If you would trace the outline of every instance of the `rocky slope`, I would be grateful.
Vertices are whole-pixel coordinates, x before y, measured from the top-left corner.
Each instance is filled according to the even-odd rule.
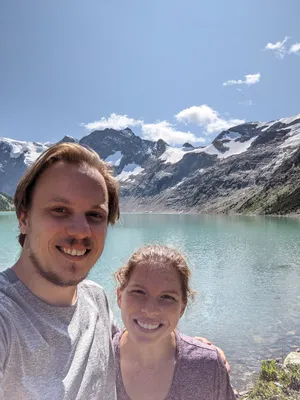
[[[137,136],[129,129],[118,131],[111,129],[96,131],[82,138],[79,142],[96,150],[102,158],[111,164],[121,184],[121,201],[123,211],[131,211],[200,212],[272,214],[300,213],[300,165],[300,115],[290,118],[285,118],[267,123],[255,122],[239,125],[219,134],[209,146],[196,148],[186,142],[181,148],[170,147],[162,140],[155,142],[144,140]],[[3,138],[0,141],[0,191],[13,195],[18,180],[27,167],[49,144],[21,142]],[[62,141],[78,141],[70,137],[64,137]]]
[[[0,193],[0,211],[9,211],[13,210],[14,206],[13,205],[13,199],[10,197],[2,193]]]

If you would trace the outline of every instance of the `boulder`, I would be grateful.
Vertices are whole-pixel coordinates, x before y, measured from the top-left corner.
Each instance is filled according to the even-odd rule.
[[[299,365],[300,367],[300,353],[298,352],[292,352],[288,354],[283,363],[284,367],[287,367],[289,365]]]

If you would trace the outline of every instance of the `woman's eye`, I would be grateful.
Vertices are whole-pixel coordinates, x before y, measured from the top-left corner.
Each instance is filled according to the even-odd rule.
[[[169,295],[168,295],[167,294],[160,297],[167,300],[176,301],[176,300],[173,296]]]
[[[132,293],[139,294],[143,295],[144,294],[146,293],[142,290],[138,289],[134,290],[133,289]]]

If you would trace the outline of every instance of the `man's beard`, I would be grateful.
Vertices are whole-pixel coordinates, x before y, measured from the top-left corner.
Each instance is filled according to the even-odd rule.
[[[88,273],[84,276],[78,277],[75,279],[65,279],[59,275],[57,273],[45,270],[39,260],[30,247],[28,249],[29,253],[29,257],[33,265],[38,273],[45,279],[49,282],[57,286],[64,287],[76,286],[77,285],[83,280],[87,277]],[[74,265],[72,265],[71,270],[74,274],[75,276],[76,270],[76,269]]]

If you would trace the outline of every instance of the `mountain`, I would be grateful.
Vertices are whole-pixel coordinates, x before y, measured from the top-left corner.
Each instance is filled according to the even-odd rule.
[[[13,200],[10,196],[3,194],[5,193],[0,193],[0,211],[10,211],[14,209]]]
[[[121,185],[121,203],[123,211],[145,211],[223,213],[282,214],[300,212],[300,115],[290,118],[284,118],[266,123],[252,122],[233,127],[220,133],[209,146],[196,148],[187,142],[180,148],[171,147],[161,139],[156,142],[142,139],[134,134],[129,128],[119,131],[108,129],[101,131],[95,131],[79,140],[79,143],[92,148],[105,160],[110,163]],[[12,195],[19,179],[29,164],[45,149],[49,147],[50,143],[21,142],[3,138],[0,141],[0,191]],[[67,136],[60,141],[69,142],[78,142],[74,138]]]

